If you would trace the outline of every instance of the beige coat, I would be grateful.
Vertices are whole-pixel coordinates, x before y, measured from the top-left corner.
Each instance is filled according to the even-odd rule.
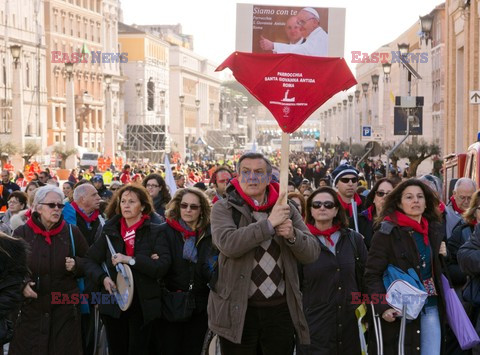
[[[214,205],[211,216],[212,240],[220,252],[218,260],[218,280],[214,288],[217,292],[211,291],[208,304],[209,326],[215,333],[235,343],[241,343],[245,317],[248,304],[248,294],[254,261],[255,248],[271,237],[267,220],[253,223],[249,207],[243,201],[236,192],[231,192],[226,198],[219,201]],[[291,217],[295,230],[296,242],[292,245],[282,237],[275,235],[275,239],[281,247],[281,256],[283,260],[287,302],[292,320],[301,344],[309,344],[309,332],[302,306],[302,296],[300,291],[297,264],[299,262],[304,264],[313,262],[318,259],[321,249],[319,243],[310,233],[297,209],[291,205]],[[234,222],[232,212],[233,207],[241,212],[241,217],[238,230]]]

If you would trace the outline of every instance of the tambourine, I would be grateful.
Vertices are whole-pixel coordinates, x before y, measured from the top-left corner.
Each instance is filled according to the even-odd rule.
[[[121,263],[118,263],[116,266],[117,273],[116,282],[116,288],[112,291],[119,307],[122,311],[126,311],[130,306],[133,300],[134,290],[134,283],[133,274],[131,269],[129,265]],[[111,255],[115,255],[116,253],[110,240],[108,236],[105,235]],[[103,267],[110,278],[110,276],[106,263],[103,263]]]

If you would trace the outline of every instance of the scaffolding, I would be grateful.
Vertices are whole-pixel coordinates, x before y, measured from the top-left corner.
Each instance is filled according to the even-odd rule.
[[[126,130],[126,136],[124,149],[127,155],[127,159],[131,161],[144,161],[148,158],[148,161],[157,163],[163,161],[165,151],[166,143],[165,125],[127,125]]]

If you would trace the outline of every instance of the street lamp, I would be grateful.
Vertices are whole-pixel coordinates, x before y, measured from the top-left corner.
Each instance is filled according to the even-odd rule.
[[[365,97],[367,96],[367,92],[369,87],[369,83],[368,82],[364,82],[363,84],[362,82],[362,90]]]
[[[352,104],[353,100],[353,95],[348,95],[348,101],[350,105]]]
[[[66,62],[65,65],[65,71],[68,79],[71,80],[73,75],[73,69],[74,63],[72,62]]]
[[[106,89],[109,90],[110,88],[110,87],[112,80],[112,75],[105,75],[104,78],[106,86]]]
[[[399,51],[402,57],[406,56],[409,52],[409,44],[407,43],[400,43],[402,44],[397,44],[398,48]]]
[[[139,98],[141,95],[142,84],[138,82],[138,83],[135,84],[137,95]]]
[[[389,81],[390,77],[391,67],[391,63],[387,62],[383,63],[382,65],[384,76],[384,81],[387,82]]]
[[[426,45],[428,45],[428,40],[431,39],[431,33],[433,22],[433,18],[435,17],[431,14],[428,14],[424,16],[420,16],[421,28],[423,35],[422,37],[425,39]]]
[[[354,93],[356,100],[357,104],[359,102],[360,94],[360,90],[356,90]]]
[[[200,129],[201,131],[200,118],[200,112],[199,114],[200,106],[200,100],[198,99],[195,100],[196,109],[197,113],[196,111],[196,133],[197,139],[199,139],[201,138],[201,134]]]
[[[372,74],[371,76],[372,84],[372,88],[375,92],[376,91],[378,87],[379,75],[377,74]]]
[[[165,90],[160,90],[159,94],[160,92],[160,97],[162,101],[165,99],[165,94],[166,94]]]
[[[20,58],[21,50],[21,46],[19,45],[14,45],[10,46],[11,53],[14,61],[15,67],[16,69]]]
[[[180,95],[179,98],[180,103],[183,104],[185,99],[185,96],[184,95]]]

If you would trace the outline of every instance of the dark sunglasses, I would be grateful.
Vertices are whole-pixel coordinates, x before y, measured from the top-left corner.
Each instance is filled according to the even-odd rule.
[[[335,208],[335,203],[331,201],[314,201],[311,206],[312,208],[317,209],[321,208],[323,206],[327,209],[331,209]]]
[[[118,190],[118,188],[112,188],[109,190],[114,191]]]
[[[358,178],[356,177],[351,178],[345,177],[341,178],[338,180],[341,181],[341,182],[346,184],[347,183],[351,181],[352,183],[356,183],[358,182]]]
[[[54,209],[56,207],[60,209],[62,209],[66,206],[64,204],[60,203],[38,203],[41,205],[45,205],[49,207],[50,209]]]
[[[377,191],[376,190],[375,195],[379,197],[383,197],[389,194],[389,192]]]
[[[187,209],[189,206],[191,210],[194,211],[198,210],[200,207],[199,205],[183,203],[181,203],[180,206],[181,209]]]

